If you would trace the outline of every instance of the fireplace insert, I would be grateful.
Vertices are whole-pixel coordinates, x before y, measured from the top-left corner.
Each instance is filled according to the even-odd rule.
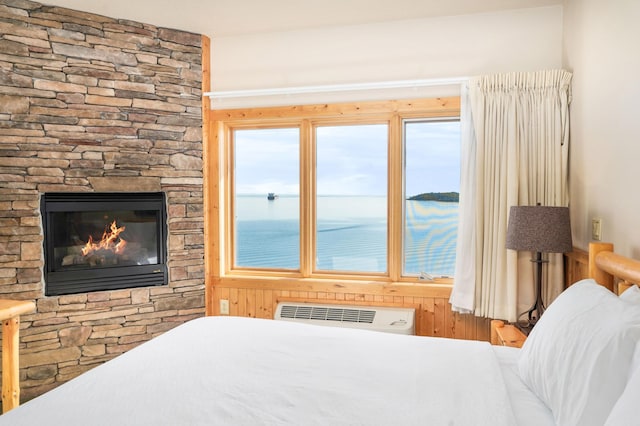
[[[166,248],[167,233],[166,216],[166,203],[164,193],[46,193],[41,197],[41,210],[43,222],[45,270],[45,295],[57,295],[148,286],[167,285]]]

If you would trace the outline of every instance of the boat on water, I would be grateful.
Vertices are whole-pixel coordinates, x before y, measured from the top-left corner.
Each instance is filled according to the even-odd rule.
[[[279,196],[274,193],[268,193],[267,199],[270,200],[274,200],[278,198],[278,197]]]

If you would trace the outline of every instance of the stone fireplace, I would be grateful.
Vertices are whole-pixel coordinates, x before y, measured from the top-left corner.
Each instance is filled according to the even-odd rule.
[[[37,312],[22,316],[20,338],[22,401],[32,398],[192,318],[204,315],[204,269],[202,139],[202,36],[131,21],[112,18],[21,0],[2,0],[0,12],[0,298],[35,300]],[[104,269],[111,260],[105,252],[88,261],[74,257],[80,242],[62,241],[66,254],[49,258],[50,241],[45,242],[43,232],[51,218],[41,214],[41,202],[68,194],[82,194],[90,198],[99,194],[120,194],[127,197],[145,193],[159,194],[164,201],[166,233],[163,237],[164,254],[138,240],[134,261],[121,261],[138,264],[141,258],[159,263],[147,269],[163,269],[162,282],[139,282],[113,289],[75,288],[65,294],[45,291],[45,274],[78,268],[91,275],[91,268]],[[127,227],[121,239],[135,240],[152,219],[146,206],[126,215],[124,224],[116,219],[115,228]],[[90,233],[94,241],[110,224],[92,224]],[[166,259],[153,259],[156,253]],[[123,206],[112,207],[119,213]],[[69,277],[58,280],[68,283]]]

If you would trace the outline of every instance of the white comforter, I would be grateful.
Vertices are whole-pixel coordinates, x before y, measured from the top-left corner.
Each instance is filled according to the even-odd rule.
[[[0,425],[384,425],[512,425],[516,423],[495,355],[488,343],[398,335],[367,331],[307,325],[295,323],[232,317],[208,317],[191,321],[1,416]]]

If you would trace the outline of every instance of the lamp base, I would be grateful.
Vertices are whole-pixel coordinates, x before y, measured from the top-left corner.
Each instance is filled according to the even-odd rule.
[[[536,324],[539,320],[545,309],[544,305],[542,300],[537,299],[533,306],[528,310],[520,314],[517,321],[518,328],[531,330]]]
[[[519,328],[531,330],[539,320],[545,309],[544,303],[542,297],[542,266],[544,263],[548,263],[548,260],[542,260],[542,252],[537,252],[535,259],[531,259],[531,262],[536,263],[537,268],[536,281],[536,300],[530,309],[520,314],[518,317],[517,323]],[[526,318],[521,318],[526,315]]]

